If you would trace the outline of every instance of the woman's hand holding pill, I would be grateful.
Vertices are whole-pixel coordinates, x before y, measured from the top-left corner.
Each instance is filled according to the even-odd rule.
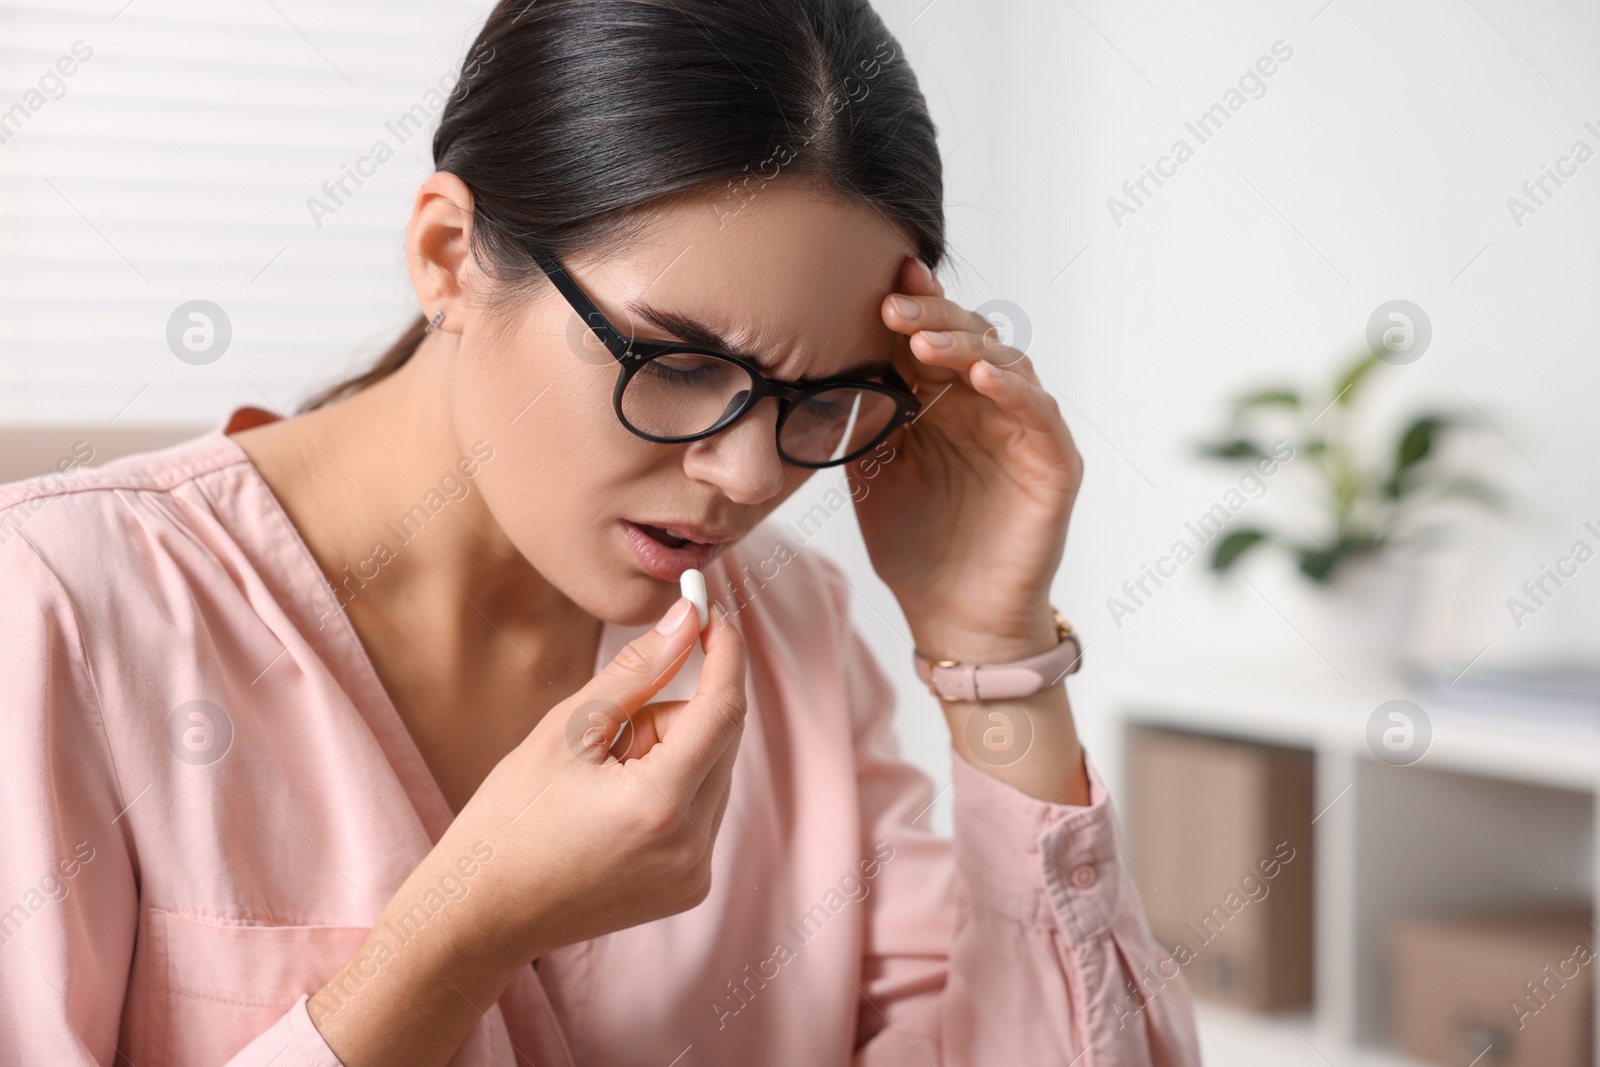
[[[529,955],[686,910],[709,892],[714,842],[726,804],[746,708],[744,642],[718,606],[705,632],[705,659],[696,693],[689,701],[649,702],[686,662],[700,629],[693,601],[681,597],[656,627],[623,648],[591,682],[549,712],[528,737],[493,770],[450,828],[464,844],[483,836],[496,850],[494,919]]]
[[[494,1001],[516,972],[550,950],[687,910],[702,901],[710,890],[714,844],[725,808],[746,711],[744,639],[719,606],[712,608],[704,637],[705,657],[696,693],[689,701],[648,702],[684,665],[700,632],[694,602],[680,597],[656,627],[628,644],[583,689],[550,710],[524,740],[495,766],[437,843],[393,896],[356,959],[405,920],[433,888],[464,861],[475,864],[469,890],[430,918],[427,938],[401,946],[351,1007],[315,1020],[320,1031],[345,1062],[383,1062],[395,1043],[387,1013],[432,997],[447,977],[467,999]]]

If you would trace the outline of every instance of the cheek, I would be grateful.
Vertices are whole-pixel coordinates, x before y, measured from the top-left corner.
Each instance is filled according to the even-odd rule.
[[[671,602],[654,581],[638,573],[616,522],[649,495],[639,490],[653,479],[672,476],[658,447],[636,437],[620,425],[609,402],[616,372],[585,367],[563,373],[540,382],[489,383],[457,392],[455,414],[458,439],[467,443],[485,439],[494,447],[494,458],[482,465],[473,485],[487,513],[482,520],[497,528],[536,571],[592,615],[617,622],[639,622],[659,615]]]
[[[506,332],[491,348],[483,338],[464,339],[452,387],[452,417],[459,442],[489,441],[497,456],[480,477],[496,518],[518,546],[541,529],[566,527],[585,510],[593,510],[596,494],[616,478],[619,466],[629,461],[629,447],[635,439],[618,424],[610,400],[617,370],[579,359],[566,350],[562,338],[533,324]]]
[[[640,621],[629,617],[656,606],[660,592],[652,581],[636,571],[618,523],[642,478],[638,472],[622,468],[593,446],[593,435],[566,436],[543,427],[539,433],[521,433],[481,471],[478,479],[487,522],[492,523],[539,574],[590,614],[613,621]],[[671,601],[660,602],[658,615]]]
[[[556,314],[553,306],[532,306],[511,322],[489,313],[465,326],[450,374],[452,401],[457,428],[471,425],[477,433],[495,440],[521,440],[560,432],[593,432],[610,410],[610,397],[617,373],[616,363],[603,364],[594,354],[574,350],[562,327],[571,316]]]
[[[549,560],[546,553],[558,539],[578,549],[619,505],[628,484],[641,476],[640,445],[646,445],[620,427],[607,405],[595,401],[591,391],[572,381],[555,381],[515,422],[502,422],[497,433],[489,423],[480,434],[496,441],[496,458],[480,475],[486,502],[505,533],[542,571]],[[545,559],[535,559],[532,550],[543,543]]]

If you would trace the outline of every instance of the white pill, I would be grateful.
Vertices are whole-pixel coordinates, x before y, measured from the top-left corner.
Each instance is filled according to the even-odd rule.
[[[707,589],[704,575],[700,570],[691,568],[683,572],[680,578],[680,587],[682,595],[691,600],[696,609],[700,630],[704,630],[709,621],[709,606]]]

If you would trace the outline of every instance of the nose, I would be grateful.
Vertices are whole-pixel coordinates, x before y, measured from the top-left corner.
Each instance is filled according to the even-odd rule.
[[[769,397],[760,401],[731,426],[712,437],[691,443],[684,456],[685,471],[692,478],[718,487],[732,501],[742,504],[759,504],[780,492],[784,484],[784,465],[776,446],[777,400]]]

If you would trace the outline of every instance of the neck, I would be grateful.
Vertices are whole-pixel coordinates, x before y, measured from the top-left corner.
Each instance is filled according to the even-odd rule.
[[[600,623],[554,587],[525,560],[492,516],[476,486],[459,465],[463,457],[473,461],[472,442],[461,443],[451,421],[449,369],[453,364],[454,335],[436,333],[395,373],[351,397],[305,415],[234,435],[286,509],[345,606],[356,618],[406,620],[405,630],[441,630],[446,646],[475,636],[488,625],[537,663],[549,652],[559,655],[581,637],[591,648]]]

